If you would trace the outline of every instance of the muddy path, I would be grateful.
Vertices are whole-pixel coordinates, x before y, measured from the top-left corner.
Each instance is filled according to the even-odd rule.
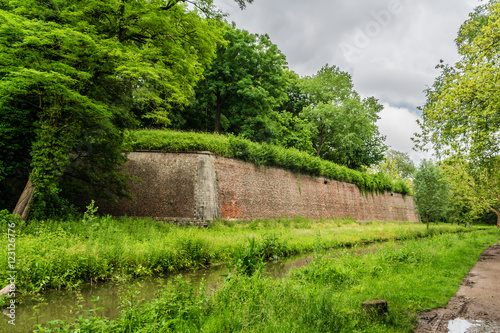
[[[434,332],[439,333],[443,332],[458,333],[487,333],[500,332],[500,243],[484,251],[481,256],[478,262],[463,280],[456,295],[449,301],[446,308],[441,308],[419,314],[419,323],[414,333]]]

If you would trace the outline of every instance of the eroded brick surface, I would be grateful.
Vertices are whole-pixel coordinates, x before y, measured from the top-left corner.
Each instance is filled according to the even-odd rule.
[[[218,181],[219,204],[222,218],[270,218],[304,216],[312,218],[353,218],[358,221],[406,221],[417,222],[418,218],[416,214],[413,199],[396,193],[388,193],[381,195],[373,194],[362,194],[356,185],[303,175],[299,175],[277,168],[260,167],[240,161],[217,157],[215,164]]]
[[[261,167],[240,161],[210,155],[144,152],[136,152],[129,155],[130,160],[127,164],[127,171],[140,178],[145,182],[132,185],[132,193],[136,196],[135,200],[123,200],[116,204],[99,203],[101,213],[114,215],[191,218],[202,219],[204,214],[211,218],[218,215],[223,218],[236,219],[269,218],[302,216],[316,219],[321,218],[352,218],[358,221],[418,221],[413,199],[396,193],[374,194],[361,194],[356,185],[296,174],[277,168]],[[215,168],[215,170],[206,170],[206,168]],[[215,173],[215,178],[209,175]]]
[[[129,160],[126,165],[126,172],[138,177],[144,182],[134,182],[131,186],[131,192],[135,196],[135,200],[122,200],[117,203],[111,203],[99,202],[99,214],[109,214],[115,216],[160,217],[194,218],[195,210],[194,192],[197,167],[197,154],[188,154],[145,152],[134,152],[129,154]]]

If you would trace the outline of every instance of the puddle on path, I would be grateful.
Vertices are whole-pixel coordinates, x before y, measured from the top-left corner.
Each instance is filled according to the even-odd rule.
[[[475,327],[479,327],[482,325],[478,322],[472,323],[466,320],[460,318],[456,318],[456,319],[449,321],[448,326],[449,333],[467,333],[467,331],[471,328]]]

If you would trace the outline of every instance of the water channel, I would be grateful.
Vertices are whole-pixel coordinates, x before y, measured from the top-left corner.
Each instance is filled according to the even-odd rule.
[[[98,316],[104,316],[112,319],[118,316],[121,297],[127,295],[130,291],[139,292],[138,299],[152,299],[157,291],[170,280],[181,274],[183,279],[189,280],[193,283],[200,283],[203,279],[207,288],[215,288],[223,279],[222,275],[228,272],[226,265],[215,265],[210,268],[173,274],[162,278],[139,279],[123,282],[107,282],[95,284],[87,284],[76,290],[71,291],[63,290],[51,290],[36,298],[24,297],[18,297],[15,315],[15,327],[7,322],[11,319],[6,316],[6,308],[0,316],[0,332],[32,332],[35,324],[44,324],[49,321],[60,319],[73,319],[96,307],[105,309],[98,312]],[[268,262],[265,268],[265,275],[274,278],[283,278],[292,267],[302,267],[312,260],[312,253],[286,258],[278,262]],[[94,304],[96,297],[100,297]],[[334,255],[335,251],[330,252]]]

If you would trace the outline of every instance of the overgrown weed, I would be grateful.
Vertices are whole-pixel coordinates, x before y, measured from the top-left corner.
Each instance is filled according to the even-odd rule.
[[[360,243],[403,238],[414,238],[423,235],[462,231],[463,227],[444,225],[432,227],[428,233],[422,224],[379,223],[359,224],[352,220],[323,220],[316,222],[309,219],[299,218],[243,222],[222,220],[214,221],[209,228],[204,229],[180,227],[151,219],[113,218],[108,216],[98,217],[94,206],[90,206],[86,219],[33,221],[23,229],[19,228],[17,241],[20,245],[16,250],[17,282],[16,286],[21,293],[36,293],[48,289],[75,288],[86,282],[108,280],[127,277],[148,277],[188,269],[206,267],[210,264],[228,262],[234,259],[235,250],[246,247],[248,239],[254,238],[266,260],[274,260],[294,254],[313,250],[319,248],[324,249],[353,246]],[[0,262],[0,279],[8,278],[7,260]],[[0,247],[7,247],[4,227],[0,236]],[[2,217],[2,225],[6,225],[5,220],[11,218],[6,212]],[[318,232],[321,236],[318,243]]]
[[[364,255],[352,255],[352,251],[343,250],[335,257],[320,256],[307,266],[292,270],[286,278],[276,280],[265,278],[258,274],[236,274],[224,282],[217,291],[207,294],[203,287],[198,289],[182,280],[169,284],[161,291],[156,299],[140,305],[129,303],[123,310],[120,318],[112,321],[89,314],[82,317],[72,324],[61,322],[41,328],[38,332],[70,332],[69,327],[73,330],[100,332],[120,332],[129,331],[156,332],[160,331],[205,332],[411,332],[417,320],[416,312],[444,306],[455,292],[462,279],[476,262],[481,252],[489,246],[498,242],[500,232],[495,229],[464,234],[444,234],[422,239],[388,243],[373,253],[369,252]],[[389,309],[387,314],[380,316],[369,315],[362,310],[361,302],[374,298],[382,298],[388,301]],[[258,244],[255,240],[248,245],[253,258],[260,253]]]

